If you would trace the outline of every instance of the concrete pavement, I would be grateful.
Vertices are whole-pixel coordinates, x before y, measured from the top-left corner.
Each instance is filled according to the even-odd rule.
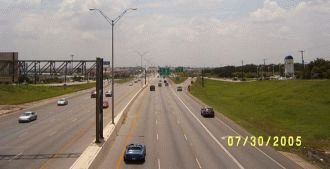
[[[69,105],[65,106],[57,106],[55,101],[50,102],[30,108],[38,113],[38,120],[28,123],[18,124],[18,117],[22,112],[13,113],[0,117],[0,168],[8,169],[15,168],[23,169],[40,168],[69,168],[87,146],[95,138],[95,99],[90,99],[90,92],[88,91],[69,98]],[[115,111],[116,113],[123,108],[126,102],[141,88],[140,85],[128,86],[128,84],[115,85],[117,99],[115,99],[116,107]],[[110,108],[104,110],[104,124],[107,124],[111,118]]]
[[[155,92],[146,90],[139,96],[130,109],[126,120],[112,144],[103,155],[103,160],[95,168],[108,169],[132,168],[137,169],[198,169],[203,168],[208,169],[231,168],[272,168],[276,169],[287,168],[300,168],[299,166],[271,148],[259,148],[248,146],[242,147],[228,147],[223,136],[234,135],[244,135],[248,133],[242,129],[236,130],[238,126],[219,118],[202,118],[199,113],[202,105],[190,97],[184,92],[177,92],[175,89],[176,85],[170,83],[170,87],[157,87]],[[147,151],[146,162],[141,164],[126,164],[123,160],[123,155],[126,145],[131,143],[141,143],[146,145]],[[158,79],[152,83],[157,84]]]

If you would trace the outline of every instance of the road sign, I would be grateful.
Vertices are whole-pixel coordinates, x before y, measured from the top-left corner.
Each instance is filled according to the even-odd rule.
[[[103,61],[103,65],[110,65],[110,61]]]
[[[163,68],[165,67],[160,67],[159,70],[159,74],[162,76],[168,76],[172,73],[171,72],[170,68],[167,67]]]

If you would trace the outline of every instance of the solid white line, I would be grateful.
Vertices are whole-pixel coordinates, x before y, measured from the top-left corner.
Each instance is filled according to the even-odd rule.
[[[157,134],[157,141],[159,139],[158,132]]]
[[[260,152],[263,154],[279,166],[284,169],[286,169],[286,167],[285,167],[278,162],[267,154],[257,147],[256,146],[252,146],[255,148]],[[223,124],[228,128],[234,132],[236,134],[241,137],[243,136],[241,135],[227,124],[218,118],[216,116],[216,120]]]
[[[158,159],[158,169],[162,169],[160,167],[160,159]]]
[[[22,152],[18,154],[8,161],[16,160],[15,159],[19,156],[24,152]]]
[[[182,100],[176,93],[172,91],[177,97],[180,101],[186,108],[196,120],[205,130],[214,141],[219,145],[221,149],[225,150],[224,151],[233,161],[240,169],[244,169],[244,168],[234,156],[224,147],[208,129],[195,115]]]
[[[198,165],[200,169],[202,168],[197,158],[195,158]]]
[[[185,134],[184,135],[184,136],[187,142],[187,138]]]
[[[156,120],[156,126],[158,123],[157,118]]]

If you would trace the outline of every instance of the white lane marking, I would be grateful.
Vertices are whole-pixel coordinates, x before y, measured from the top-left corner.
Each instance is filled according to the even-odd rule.
[[[225,150],[224,151],[233,161],[240,169],[244,169],[244,168],[234,156],[226,149],[208,129],[196,116],[188,107],[176,93],[172,91],[177,97],[180,101],[191,114],[196,120],[205,130],[214,141],[219,145],[221,149]]]
[[[186,142],[187,140],[187,138],[185,134],[184,135]]]
[[[221,139],[224,140],[229,136],[222,136]]]
[[[157,134],[157,141],[159,139],[158,132]]]
[[[24,137],[28,132],[27,131],[23,132],[21,135],[20,134],[18,138]]]
[[[56,131],[51,132],[53,133],[48,134],[48,136],[52,136],[56,134],[58,132]]]
[[[200,164],[200,163],[197,158],[195,158],[198,165],[200,169],[202,168]]]
[[[18,154],[9,160],[10,161],[14,160],[24,152],[22,152]]]
[[[160,159],[158,159],[158,169],[161,169],[160,164]]]
[[[156,126],[158,123],[157,118],[156,120]]]
[[[76,120],[79,118],[76,118],[72,119],[72,122],[78,121]]]
[[[278,162],[267,154],[258,148],[259,147],[253,146],[255,148],[260,152],[263,154],[279,166],[284,169],[286,169],[286,167],[285,167]],[[234,132],[236,134],[241,137],[243,136],[241,135],[236,131],[224,122],[218,118],[216,116],[216,120],[218,121]],[[226,137],[225,135],[224,137]]]

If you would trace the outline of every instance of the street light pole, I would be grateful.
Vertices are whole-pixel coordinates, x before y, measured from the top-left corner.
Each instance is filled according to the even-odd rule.
[[[112,102],[112,124],[114,124],[114,96],[115,98],[114,93],[114,30],[113,32],[114,26],[114,21],[113,19],[111,24],[112,26],[112,70],[111,74],[112,78],[111,86]]]
[[[142,57],[146,55],[147,54],[149,53],[147,52],[141,53],[137,51],[136,50],[137,54],[141,57],[141,75],[143,72],[142,61]],[[141,81],[141,88],[142,86],[142,79]],[[146,85],[146,80],[145,83]],[[146,75],[145,74],[145,76],[146,76]],[[146,78],[145,77],[145,79],[146,79]]]
[[[117,18],[113,19],[111,19],[104,14],[100,9],[95,8],[91,8],[90,11],[94,11],[95,10],[99,12],[106,20],[111,26],[112,28],[112,60],[112,74],[111,72],[112,78],[111,86],[112,100],[112,124],[114,124],[114,96],[115,98],[114,91],[114,25],[119,21],[121,17],[123,17],[125,13],[126,13],[130,10],[137,10],[137,8],[129,8],[123,11]]]

